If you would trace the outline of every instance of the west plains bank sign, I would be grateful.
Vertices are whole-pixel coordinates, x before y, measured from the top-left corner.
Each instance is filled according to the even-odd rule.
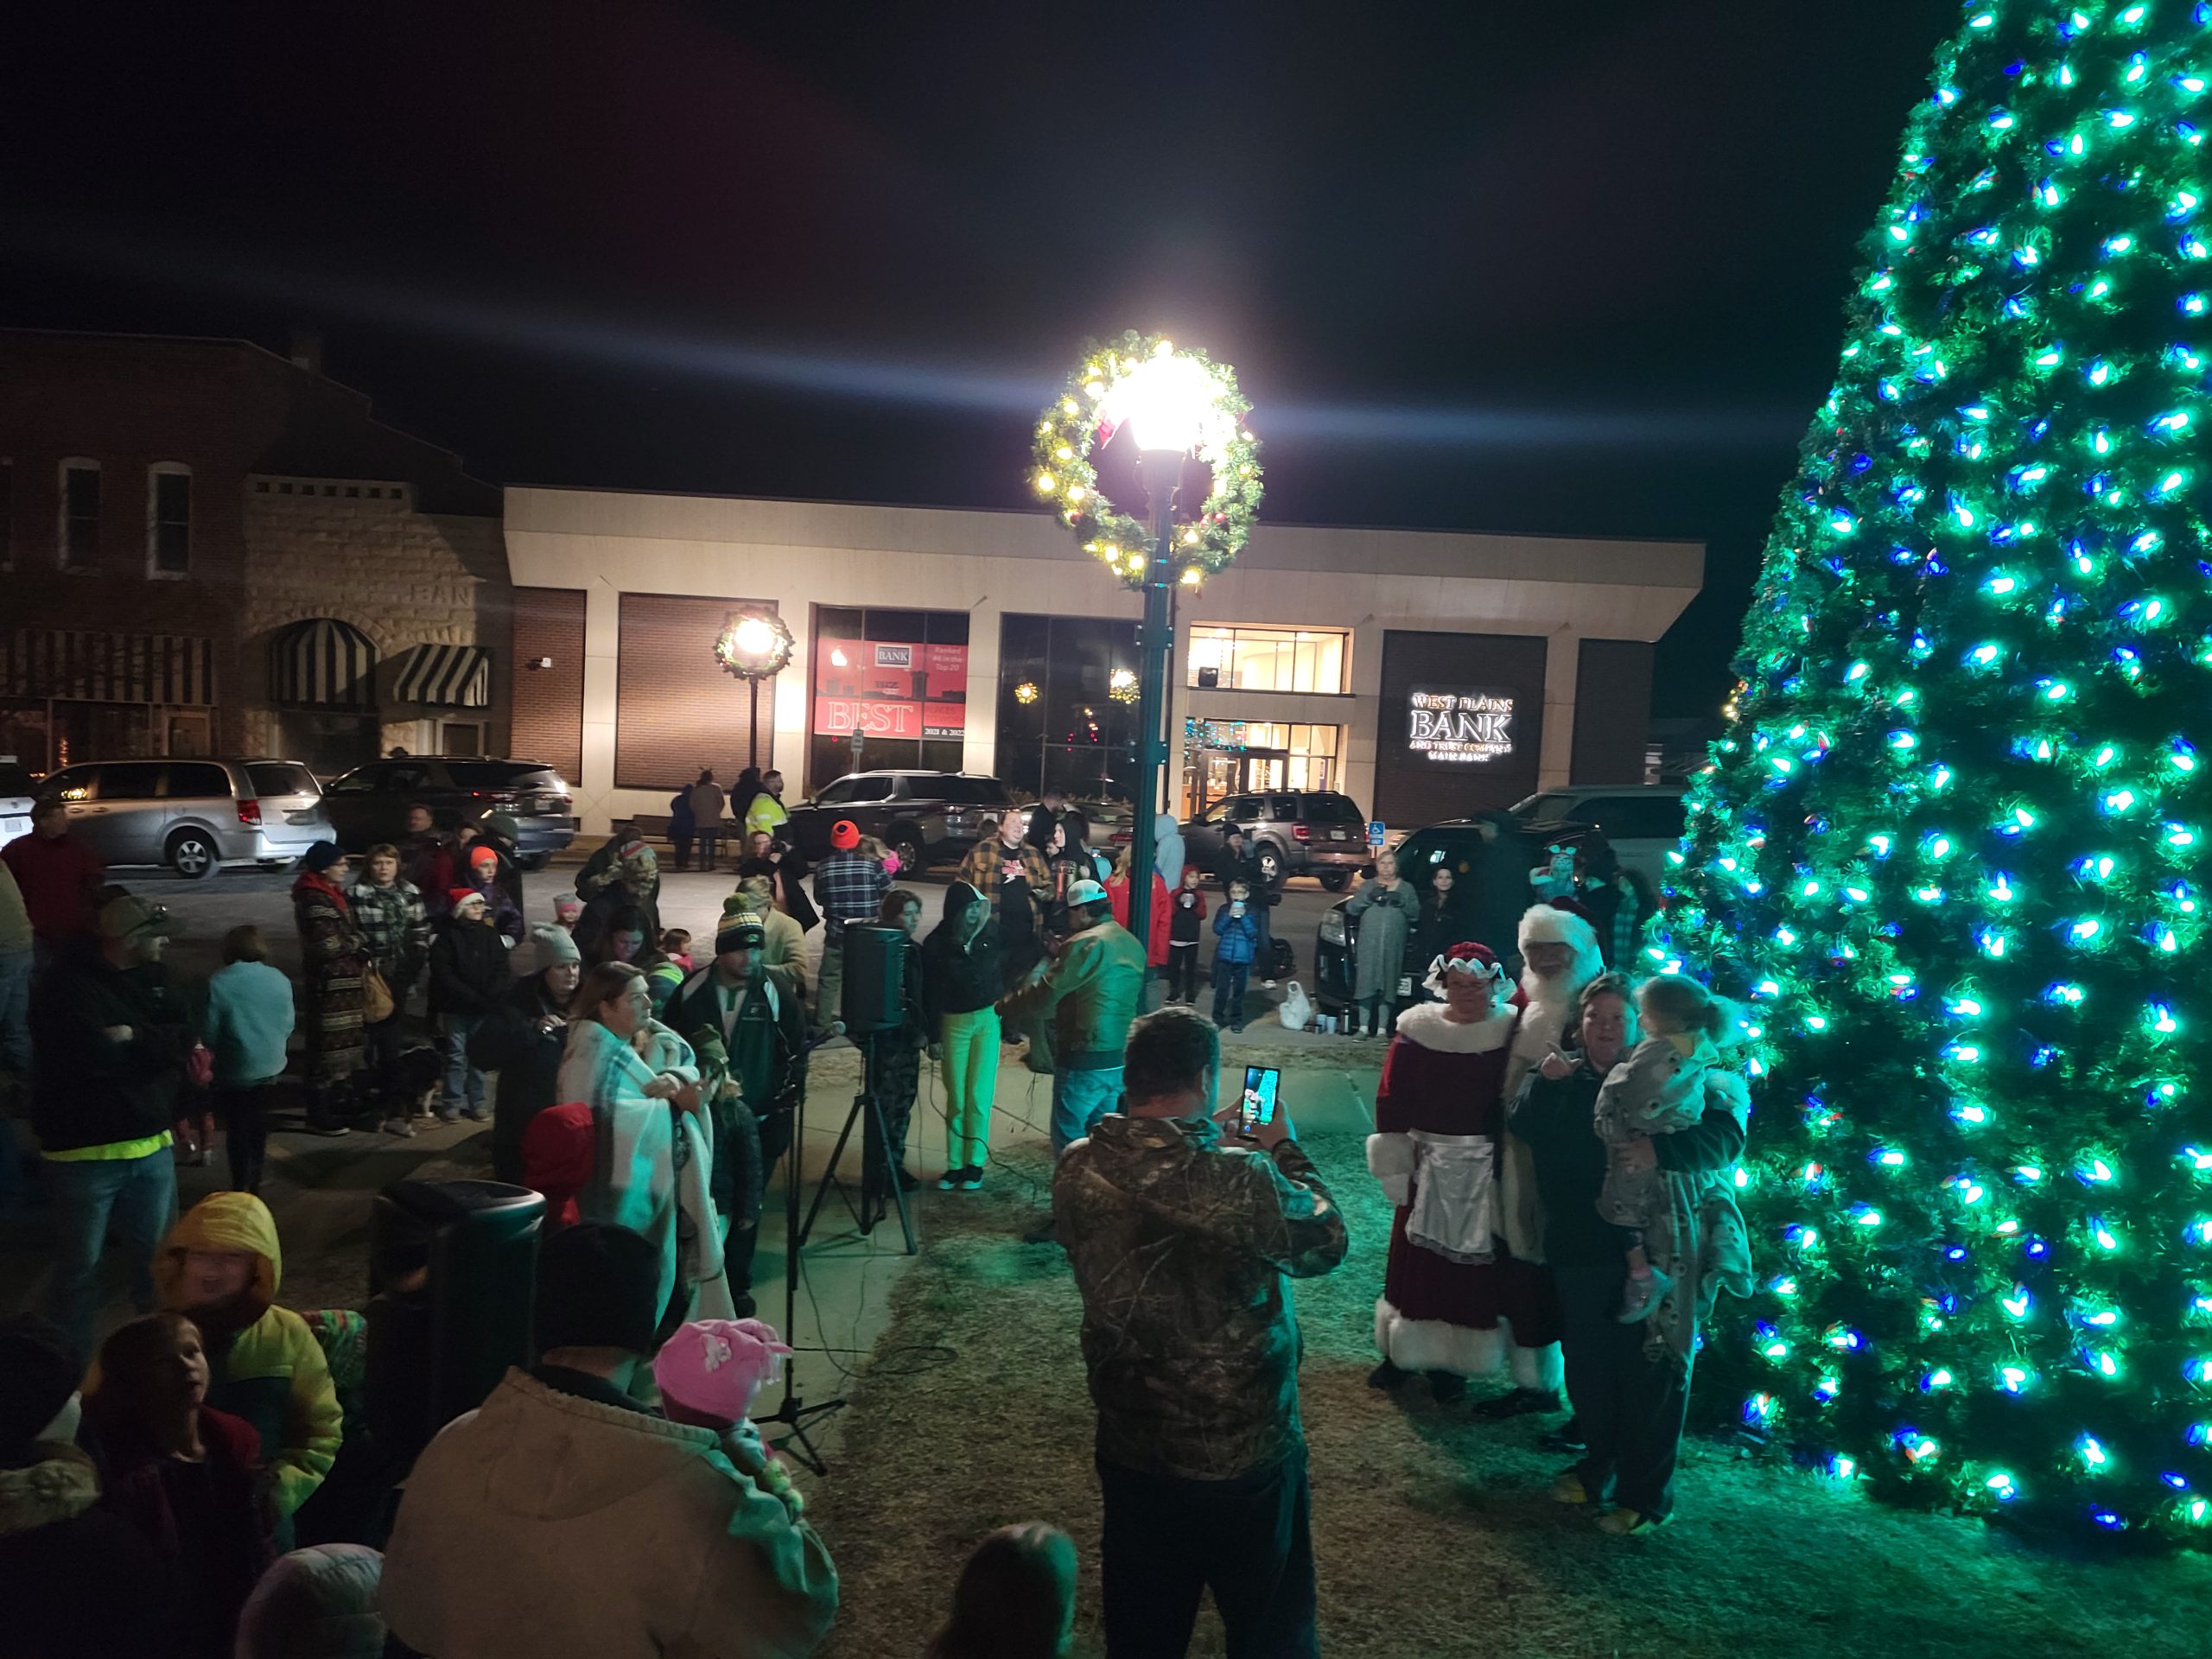
[[[1417,686],[1411,690],[1408,699],[1407,747],[1410,752],[1434,763],[1480,764],[1510,756],[1514,747],[1513,728],[1516,699],[1509,690],[1483,688],[1447,690]]]

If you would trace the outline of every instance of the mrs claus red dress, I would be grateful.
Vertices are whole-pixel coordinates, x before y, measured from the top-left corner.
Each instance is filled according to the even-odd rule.
[[[1519,1011],[1509,1006],[1483,1022],[1452,1023],[1440,1003],[1426,1003],[1404,1013],[1387,1054],[1376,1108],[1376,1133],[1368,1141],[1368,1163],[1395,1205],[1383,1292],[1376,1305],[1376,1342],[1382,1354],[1402,1370],[1485,1377],[1505,1367],[1516,1387],[1557,1392],[1562,1382],[1560,1311],[1548,1268],[1514,1257],[1500,1231],[1515,1200],[1513,1161],[1497,1156],[1505,1117],[1503,1088]],[[1417,1204],[1425,1176],[1437,1185],[1427,1204]]]

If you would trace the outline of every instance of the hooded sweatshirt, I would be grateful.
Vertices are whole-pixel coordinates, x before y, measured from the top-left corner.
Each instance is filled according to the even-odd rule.
[[[966,912],[976,906],[988,906],[988,899],[966,880],[956,880],[947,891],[943,919],[922,942],[921,955],[925,1020],[932,1041],[940,1040],[945,1015],[974,1014],[994,1005],[1003,989],[997,931],[987,923],[969,941],[962,942]]]
[[[246,1421],[258,1435],[264,1461],[274,1473],[276,1511],[289,1517],[321,1484],[340,1448],[342,1413],[325,1357],[305,1319],[275,1303],[281,1280],[281,1250],[273,1217],[257,1196],[233,1192],[212,1194],[178,1218],[155,1260],[153,1272],[160,1306],[189,1316],[202,1329],[211,1371],[207,1405]],[[192,1308],[182,1299],[183,1255],[188,1250],[248,1252],[255,1257],[255,1272],[240,1307],[225,1312]],[[97,1364],[86,1391],[97,1386]]]
[[[511,1370],[481,1408],[456,1419],[420,1454],[408,1482],[385,1561],[379,1605],[395,1636],[423,1653],[454,1656],[527,1650],[533,1659],[652,1659],[672,1652],[734,1659],[796,1659],[816,1650],[837,1607],[837,1580],[826,1551],[811,1529],[734,1462],[712,1431],[672,1423],[640,1408],[560,1390],[523,1371]]]

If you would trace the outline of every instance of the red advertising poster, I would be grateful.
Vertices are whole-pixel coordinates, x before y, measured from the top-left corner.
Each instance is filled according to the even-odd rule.
[[[817,735],[848,737],[856,729],[873,739],[959,738],[963,735],[967,660],[966,645],[858,640],[822,637],[816,644],[813,731]]]

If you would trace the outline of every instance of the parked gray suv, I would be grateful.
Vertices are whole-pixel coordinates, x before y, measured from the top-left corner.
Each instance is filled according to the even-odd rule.
[[[1370,855],[1366,842],[1366,819],[1352,798],[1333,791],[1259,791],[1230,797],[1181,827],[1187,859],[1211,870],[1223,848],[1225,832],[1232,824],[1243,831],[1248,855],[1257,859],[1266,880],[1275,885],[1293,874],[1313,874],[1329,892],[1343,891]]]
[[[203,879],[226,867],[278,868],[297,858],[315,841],[333,837],[319,785],[307,766],[283,760],[172,759],[89,762],[64,768],[41,781],[40,797],[59,798],[67,807],[70,828],[111,866],[166,866],[188,879]]]

